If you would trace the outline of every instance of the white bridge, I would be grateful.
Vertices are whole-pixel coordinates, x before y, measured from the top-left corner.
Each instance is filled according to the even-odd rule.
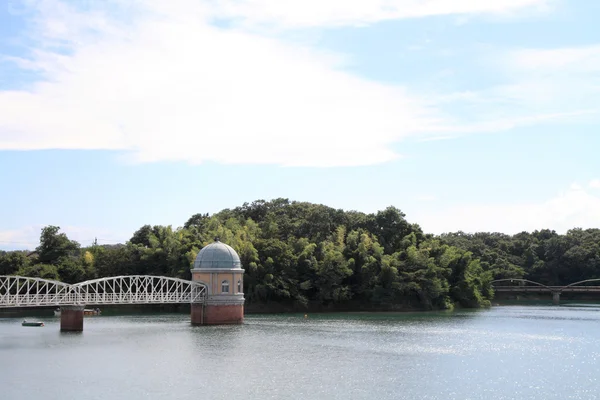
[[[81,305],[97,305],[142,304],[170,304],[191,303],[200,304],[204,303],[206,296],[206,287],[203,283],[161,276],[132,275],[103,278],[72,284],[37,278],[17,276],[0,276],[0,308],[35,307]]]

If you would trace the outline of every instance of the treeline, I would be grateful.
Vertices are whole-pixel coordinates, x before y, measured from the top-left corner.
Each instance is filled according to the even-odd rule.
[[[213,215],[195,214],[180,228],[146,225],[137,230],[126,244],[81,246],[70,239],[55,226],[42,228],[39,247],[32,251],[0,252],[0,275],[14,274],[75,282],[106,276],[142,274],[190,278],[190,267],[199,250],[217,237],[238,251],[246,272],[244,286],[247,304],[264,305],[275,304],[298,308],[347,307],[446,309],[456,306],[469,307],[488,306],[493,296],[491,281],[496,278],[527,278],[553,284],[597,276],[600,269],[600,230],[574,230],[562,236],[548,230],[511,236],[485,233],[470,235],[459,233],[436,236],[424,233],[418,225],[408,223],[403,213],[393,206],[373,214],[335,209],[323,205],[277,199],[268,202],[261,200],[232,209],[225,209]]]
[[[600,229],[586,229],[573,229],[562,235],[550,230],[535,231],[531,233],[523,232],[512,236],[499,233],[478,233],[474,234],[456,233],[444,234],[440,238],[444,243],[461,248],[470,252],[481,261],[482,266],[486,271],[491,271],[495,279],[510,278],[523,278],[549,285],[561,286],[584,280],[600,278]]]

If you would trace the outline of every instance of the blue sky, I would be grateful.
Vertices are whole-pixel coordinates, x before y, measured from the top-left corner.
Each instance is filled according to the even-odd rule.
[[[600,134],[600,33],[593,20],[600,12],[598,1],[500,0],[491,3],[472,0],[355,0],[303,1],[232,0],[114,1],[13,0],[0,5],[0,165],[3,193],[0,197],[0,249],[36,247],[41,227],[56,224],[85,246],[97,237],[100,243],[125,242],[142,224],[182,225],[193,213],[217,211],[255,200],[282,197],[371,212],[394,204],[428,232],[465,231],[499,231],[508,233],[547,228],[562,232],[574,227],[600,227]]]

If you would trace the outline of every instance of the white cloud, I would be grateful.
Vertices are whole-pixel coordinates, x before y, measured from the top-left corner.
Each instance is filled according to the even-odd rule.
[[[99,244],[109,244],[124,243],[130,238],[131,234],[126,234],[114,232],[104,229],[98,229],[74,226],[61,226],[60,233],[65,233],[70,239],[78,242],[83,246],[90,246],[96,238]],[[43,225],[36,225],[34,226],[28,226],[12,230],[0,231],[0,250],[34,250],[39,244],[39,239]]]
[[[473,117],[468,125],[454,130],[462,133],[503,131],[516,127],[552,122],[587,123],[597,123],[600,115],[600,44],[595,46],[549,49],[520,49],[505,51],[493,48],[493,54],[484,58],[482,67],[494,73],[494,81],[501,82],[478,90],[459,91],[437,97],[437,104],[452,107]]]
[[[568,48],[542,49],[520,49],[513,52],[508,60],[510,65],[521,70],[527,70],[536,72],[555,71],[566,71],[571,72],[575,70],[582,72],[590,71],[597,72],[600,67],[600,45],[585,46]]]
[[[540,110],[508,116],[482,112],[480,120],[464,123],[462,119],[442,112],[434,102],[404,87],[385,85],[360,78],[344,71],[345,57],[300,44],[251,33],[246,30],[218,28],[207,22],[215,18],[237,17],[241,25],[277,22],[281,27],[325,26],[374,22],[385,19],[451,14],[504,13],[550,5],[548,0],[499,0],[492,2],[469,0],[410,0],[271,2],[260,0],[232,1],[159,0],[125,3],[114,0],[89,3],[93,9],[76,10],[57,0],[31,0],[37,11],[30,33],[36,43],[29,58],[11,58],[12,62],[39,73],[43,79],[26,89],[0,92],[0,150],[67,149],[100,149],[123,150],[137,162],[180,160],[189,162],[254,163],[305,166],[344,166],[382,163],[399,157],[389,145],[408,137],[440,137],[449,134],[501,130],[582,112],[578,109],[562,113]]]
[[[422,17],[441,15],[498,14],[507,14],[531,8],[536,9],[546,9],[554,2],[550,0],[499,0],[491,1],[469,0],[317,0],[298,1],[294,0],[222,0],[217,2],[218,6],[216,10],[220,15],[240,18],[244,23],[257,24],[267,24],[287,28],[322,26],[361,25],[386,20]]]
[[[39,230],[34,227],[27,227],[25,228],[12,230],[0,231],[0,250],[4,249],[8,250],[17,249],[33,249],[39,244]]]
[[[500,232],[514,234],[523,231],[531,231],[545,229],[552,229],[562,233],[576,227],[585,228],[600,228],[600,196],[589,191],[577,184],[573,184],[571,188],[555,197],[539,203],[519,204],[504,204],[486,205],[474,204],[461,206],[443,210],[436,213],[419,216],[418,221],[425,231],[434,233],[453,232],[460,230],[467,232]]]
[[[205,23],[200,14],[164,14],[160,17],[138,13],[134,23],[126,27],[100,13],[78,13],[71,9],[49,7],[55,2],[45,2],[47,15],[41,15],[38,35],[48,42],[36,49],[30,60],[22,60],[23,65],[41,71],[46,78],[27,91],[0,91],[0,149],[118,149],[134,151],[137,161],[182,160],[193,162],[212,161],[226,163],[274,163],[288,165],[330,166],[371,164],[391,160],[397,156],[387,146],[399,139],[431,128],[437,121],[435,112],[403,88],[386,86],[355,77],[341,70],[342,60],[338,56],[240,31],[219,29]],[[67,56],[48,49],[58,42],[70,49]],[[97,32],[85,30],[87,18]]]
[[[581,47],[546,49],[521,49],[509,52],[505,56],[506,61],[503,66],[513,82],[498,88],[494,93],[513,105],[523,107],[527,110],[544,110],[548,112],[567,112],[577,110],[599,111],[600,97],[600,45]]]
[[[595,179],[591,181],[590,180],[588,187],[594,189],[600,189],[600,179]]]

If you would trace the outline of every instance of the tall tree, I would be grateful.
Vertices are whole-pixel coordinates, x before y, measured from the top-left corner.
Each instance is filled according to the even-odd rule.
[[[81,246],[75,241],[70,240],[65,233],[59,233],[61,227],[55,226],[47,226],[42,229],[40,237],[40,244],[36,249],[38,256],[38,261],[43,264],[58,264],[61,258],[75,255]]]

